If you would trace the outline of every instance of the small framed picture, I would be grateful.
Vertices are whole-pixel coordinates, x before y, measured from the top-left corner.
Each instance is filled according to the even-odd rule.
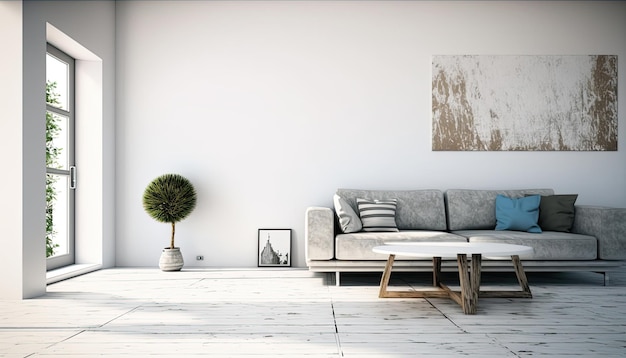
[[[291,267],[291,229],[258,229],[258,266],[272,266]]]

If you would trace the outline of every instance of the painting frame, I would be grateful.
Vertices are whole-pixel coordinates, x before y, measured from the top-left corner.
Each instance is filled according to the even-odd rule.
[[[432,55],[432,151],[618,151],[618,60],[617,55]]]
[[[292,231],[291,229],[274,229],[260,228],[258,231],[258,248],[257,252],[258,260],[258,267],[291,267],[291,251],[292,247],[291,243]]]

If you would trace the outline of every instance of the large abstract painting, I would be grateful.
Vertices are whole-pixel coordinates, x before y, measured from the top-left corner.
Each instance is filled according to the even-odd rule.
[[[617,56],[608,55],[552,56],[494,56],[447,55],[432,57],[432,149],[436,151],[616,151],[618,115],[617,100]]]

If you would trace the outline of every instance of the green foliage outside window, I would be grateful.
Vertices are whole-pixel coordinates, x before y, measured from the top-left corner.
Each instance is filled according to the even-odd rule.
[[[54,184],[58,181],[55,176],[47,174],[46,177],[46,257],[54,256],[54,249],[60,245],[54,243],[53,238],[55,233],[53,223],[53,215],[54,203],[56,199],[56,193],[54,189]],[[53,140],[59,133],[61,129],[58,123],[58,119],[50,112],[46,110],[46,167],[52,167],[58,164],[57,161],[62,148],[55,148]],[[60,104],[59,99],[59,94],[55,92],[57,83],[48,81],[46,84],[46,102],[52,105],[56,105]]]

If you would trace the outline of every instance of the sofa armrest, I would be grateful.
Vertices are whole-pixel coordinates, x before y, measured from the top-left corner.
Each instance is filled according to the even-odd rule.
[[[334,258],[334,213],[332,209],[324,207],[310,207],[306,209],[305,220],[305,254],[306,260],[328,260]]]
[[[626,208],[616,208],[592,206],[576,206],[575,217],[572,232],[575,233],[594,236],[598,241],[598,258],[608,260],[622,260],[626,259]]]

